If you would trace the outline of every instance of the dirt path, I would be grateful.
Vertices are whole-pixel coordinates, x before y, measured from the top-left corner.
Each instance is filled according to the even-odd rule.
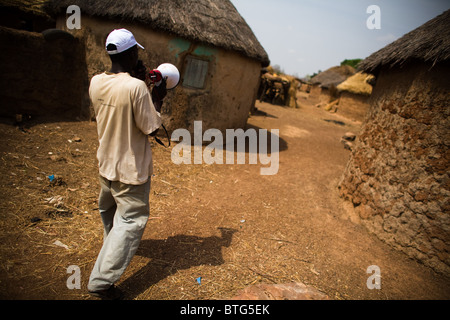
[[[286,283],[297,281],[313,286],[333,299],[449,299],[450,283],[448,279],[389,247],[358,225],[346,219],[346,210],[337,195],[336,187],[350,154],[339,141],[346,131],[358,132],[359,125],[312,106],[305,100],[301,100],[301,108],[296,110],[262,103],[257,105],[262,114],[249,118],[249,128],[280,129],[280,159],[278,175],[260,176],[261,165],[174,165],[170,159],[170,150],[155,146],[155,174],[152,181],[151,216],[139,250],[119,284],[128,291],[127,299],[229,299],[249,285],[261,283]],[[3,173],[1,208],[1,297],[12,299],[88,299],[86,284],[101,243],[101,227],[96,206],[97,187],[95,154],[96,144],[95,124],[54,122],[32,126],[23,132],[7,125],[1,125]],[[59,194],[64,196],[64,207],[71,213],[66,216],[50,211],[48,206],[42,206],[42,199]],[[372,265],[379,266],[382,278],[381,290],[368,290],[366,269]],[[69,265],[78,265],[81,270],[81,290],[69,290],[66,285]],[[45,180],[52,171],[63,177],[64,185],[51,185]],[[82,138],[78,144],[72,141],[75,134]],[[344,126],[326,119],[344,121]],[[49,158],[48,151],[62,159]],[[54,244],[57,239],[68,248]],[[37,223],[32,217],[42,217]]]

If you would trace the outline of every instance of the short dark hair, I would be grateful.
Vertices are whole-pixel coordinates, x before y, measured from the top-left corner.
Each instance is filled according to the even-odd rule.
[[[128,60],[129,56],[134,48],[138,46],[136,45],[120,53],[109,55],[112,62],[117,62],[119,63]],[[112,51],[117,50],[117,49],[116,45],[112,44],[108,44],[107,49],[107,51]]]

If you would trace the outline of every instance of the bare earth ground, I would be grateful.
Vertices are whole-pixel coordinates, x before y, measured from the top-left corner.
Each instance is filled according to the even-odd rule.
[[[328,295],[332,299],[448,299],[450,295],[450,280],[447,275],[438,274],[385,244],[369,233],[361,226],[350,221],[345,206],[338,197],[336,187],[350,155],[340,142],[341,136],[348,131],[358,132],[360,124],[316,108],[300,95],[300,109],[292,109],[261,103],[256,104],[261,113],[250,118],[248,128],[280,129],[280,161],[278,175],[260,176],[261,164],[227,165],[176,165],[171,162],[171,150],[154,144],[154,175],[152,181],[150,218],[140,248],[118,285],[127,290],[127,299],[230,299],[245,287],[260,283],[287,283],[298,281],[312,286]],[[0,203],[0,299],[92,299],[86,292],[87,281],[102,242],[102,228],[97,206],[98,189],[96,152],[97,144],[96,125],[92,122],[75,122],[53,121],[26,124],[23,130],[5,122],[0,125],[1,188]],[[368,290],[366,268],[376,264],[381,270],[381,289]],[[81,273],[81,289],[67,289],[67,279],[72,275],[66,271],[70,265],[79,266]],[[340,120],[343,125],[324,120]],[[57,175],[52,183],[48,179],[52,175]]]

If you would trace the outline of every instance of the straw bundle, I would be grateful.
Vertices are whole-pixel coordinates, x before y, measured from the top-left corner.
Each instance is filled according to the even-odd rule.
[[[374,77],[374,76],[360,72],[359,72],[354,75],[348,78],[348,79],[337,86],[337,89],[342,92],[348,92],[359,95],[370,95],[372,92],[372,87],[369,83]]]

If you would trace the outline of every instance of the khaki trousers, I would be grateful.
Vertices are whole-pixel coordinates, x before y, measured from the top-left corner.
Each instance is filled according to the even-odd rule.
[[[104,242],[90,276],[88,287],[89,291],[106,290],[119,279],[129,264],[137,250],[143,234],[149,215],[149,196],[151,184],[151,177],[145,184],[139,185],[130,185],[122,183],[118,181],[110,181],[100,175],[100,181],[101,189],[99,197],[99,210],[104,228]]]

